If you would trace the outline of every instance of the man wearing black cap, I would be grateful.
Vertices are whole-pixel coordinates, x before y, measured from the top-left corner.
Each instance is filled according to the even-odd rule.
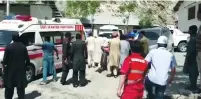
[[[6,47],[2,63],[4,71],[4,75],[3,80],[4,78],[5,92],[5,99],[12,99],[14,92],[14,87],[18,87],[17,88],[18,99],[25,99],[25,89],[27,85],[26,72],[26,66],[30,64],[30,60],[28,54],[28,50],[27,52],[26,46],[19,42],[19,35],[17,34],[13,34],[12,37],[13,43],[10,44]]]
[[[84,86],[88,83],[86,83],[85,75],[86,71],[85,73],[86,65],[86,60],[88,57],[86,44],[85,42],[81,40],[81,36],[80,34],[76,34],[76,42],[75,40],[72,44],[71,53],[72,51],[71,55],[73,62],[73,87],[78,87],[78,85],[83,86]],[[79,80],[80,80],[78,83],[78,71],[79,73]]]
[[[70,56],[71,52],[70,54],[71,44],[71,33],[67,32],[65,35],[65,37],[63,41],[62,49],[63,53],[62,62],[63,66],[62,70],[62,74],[61,81],[60,81],[62,85],[65,85],[66,83],[66,79],[69,72],[69,70],[71,67],[71,60]]]

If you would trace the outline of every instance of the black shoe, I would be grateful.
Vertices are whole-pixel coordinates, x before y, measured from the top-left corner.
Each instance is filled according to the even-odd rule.
[[[59,82],[63,85],[66,85],[67,84],[66,80],[65,82]]]
[[[74,88],[77,88],[79,86],[77,85],[73,85]]]
[[[188,86],[184,89],[194,92],[198,92],[196,91],[201,90],[197,87],[194,87]]]
[[[101,70],[103,69],[99,68],[95,71],[101,73],[103,71]]]
[[[114,75],[110,74],[105,75],[108,77],[112,77]]]
[[[99,72],[98,70],[98,73],[102,73],[103,72],[102,68]]]
[[[92,66],[93,65],[88,65],[88,68],[91,68]]]
[[[114,78],[117,78],[118,76],[119,75],[114,75]]]

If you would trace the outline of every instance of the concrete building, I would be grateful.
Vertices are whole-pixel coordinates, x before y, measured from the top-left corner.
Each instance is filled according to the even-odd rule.
[[[201,18],[200,19],[201,15],[201,1],[197,0],[198,1],[187,1],[181,0],[180,2],[179,0],[174,8],[174,11],[177,13],[178,17],[178,29],[179,29],[183,32],[188,32],[189,27],[192,25],[197,25],[198,28],[201,24],[200,20]]]
[[[139,28],[139,20],[138,16],[137,16],[134,14],[133,13],[129,14],[125,15],[127,14],[121,14],[118,12],[117,11],[119,5],[118,3],[116,4],[112,4],[114,5],[105,3],[103,5],[102,3],[100,7],[101,11],[93,16],[88,16],[86,19],[82,20],[82,21],[86,28],[92,28],[92,24],[93,24],[95,29],[100,29],[98,28],[104,25],[114,25],[119,27],[119,28],[124,30],[126,25],[127,27],[128,25],[128,30],[130,30],[134,28]]]
[[[60,11],[59,12],[56,6],[54,1],[44,1],[44,2],[33,4],[18,4],[14,2],[10,3],[10,15],[30,15],[39,19],[44,19],[46,17],[50,18],[55,17],[63,17]],[[6,2],[2,2],[1,4],[0,2],[0,21],[4,19],[6,15]]]

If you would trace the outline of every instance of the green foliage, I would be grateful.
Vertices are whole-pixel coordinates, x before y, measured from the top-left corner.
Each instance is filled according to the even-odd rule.
[[[94,15],[97,11],[97,10],[100,6],[100,2],[99,0],[95,1],[91,1],[93,0],[89,1],[66,1],[66,6],[65,15],[69,17],[80,18],[85,18],[89,15]]]
[[[142,15],[142,17],[140,19],[139,23],[140,27],[144,28],[148,28],[153,26],[153,22],[152,24],[153,20],[153,14],[151,9],[148,9],[144,15]]]
[[[23,4],[33,4],[37,2],[37,0],[36,1],[30,0],[16,0],[16,3]]]
[[[123,14],[123,13],[127,12],[131,13],[135,11],[135,9],[137,6],[136,2],[134,1],[126,1],[128,2],[123,2],[119,7],[119,12]]]

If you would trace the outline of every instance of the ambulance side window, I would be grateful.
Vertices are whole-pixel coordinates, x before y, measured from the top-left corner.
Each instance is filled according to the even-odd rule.
[[[24,33],[20,36],[20,40],[24,45],[29,46],[34,44],[35,40],[34,37],[35,39],[35,33],[33,32],[27,32],[29,33]]]
[[[48,36],[52,39],[51,40],[55,45],[62,44],[62,37],[63,33],[61,32],[56,31],[53,31],[49,32],[40,32],[41,35],[44,42],[44,38],[47,36]]]

